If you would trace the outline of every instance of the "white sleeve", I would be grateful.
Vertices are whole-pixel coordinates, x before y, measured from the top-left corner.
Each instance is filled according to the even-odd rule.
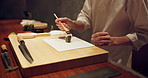
[[[91,28],[91,2],[90,1],[92,0],[86,0],[81,11],[78,16],[77,21],[81,21],[84,25],[84,30],[89,29],[87,28]]]
[[[127,0],[129,1],[128,10],[127,9],[132,25],[133,25],[133,29],[131,33],[127,35],[131,40],[133,42],[134,46],[136,49],[137,50],[139,50],[143,45],[148,44],[148,5],[147,7],[148,3],[146,0]]]
[[[131,34],[127,34],[126,36],[131,40],[133,44],[138,40],[137,34],[135,33]],[[133,48],[136,50],[136,43]]]

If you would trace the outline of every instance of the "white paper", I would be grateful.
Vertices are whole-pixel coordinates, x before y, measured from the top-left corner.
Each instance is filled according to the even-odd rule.
[[[89,47],[94,46],[94,45],[85,41],[75,37],[72,37],[72,39],[70,43],[68,43],[63,39],[56,38],[52,39],[48,38],[47,39],[43,39],[43,41],[44,41],[58,51],[63,51],[75,49]]]

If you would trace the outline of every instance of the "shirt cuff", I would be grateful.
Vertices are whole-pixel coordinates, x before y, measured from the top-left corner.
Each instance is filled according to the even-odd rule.
[[[138,40],[137,34],[135,33],[131,34],[125,35],[130,38],[129,39],[133,42],[136,42],[134,41]]]
[[[144,43],[141,39],[140,41],[136,33],[132,33],[134,34],[128,34],[126,35],[132,42],[134,46],[133,47],[134,50],[137,51],[144,45],[147,43]]]
[[[132,42],[134,46],[133,45],[133,49],[137,50],[137,45],[135,44],[138,39],[137,34],[135,33],[131,34],[128,34],[126,35]]]

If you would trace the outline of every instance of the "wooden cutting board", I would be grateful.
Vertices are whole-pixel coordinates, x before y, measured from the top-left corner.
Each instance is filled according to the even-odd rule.
[[[19,43],[17,40],[17,39],[16,35],[11,35],[10,37],[9,35],[10,42],[14,51],[15,56],[23,76],[24,77],[29,77],[44,74],[58,71],[63,70],[69,69],[92,64],[104,62],[108,60],[108,51],[102,49],[95,46],[88,47],[76,49],[64,51],[60,52],[55,49],[46,43],[46,42],[42,40],[48,37],[38,37],[31,39],[24,39],[24,40],[29,51],[34,60],[35,61],[31,64],[27,61],[18,47]]]

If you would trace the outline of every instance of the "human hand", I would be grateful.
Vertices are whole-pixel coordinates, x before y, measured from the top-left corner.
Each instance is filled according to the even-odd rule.
[[[98,32],[94,34],[93,33],[91,40],[96,46],[107,46],[112,45],[112,40],[113,42],[112,38],[108,32]]]
[[[62,27],[61,23],[69,30],[73,29],[75,25],[74,26],[74,22],[70,19],[65,17],[66,18],[59,18],[55,20],[55,22],[59,29],[64,30],[63,25]]]
[[[97,46],[112,46],[125,45],[133,45],[131,39],[130,41],[129,37],[125,36],[118,37],[114,37],[110,36],[111,35],[107,32],[98,32],[94,34],[93,34],[91,39],[93,43]]]

